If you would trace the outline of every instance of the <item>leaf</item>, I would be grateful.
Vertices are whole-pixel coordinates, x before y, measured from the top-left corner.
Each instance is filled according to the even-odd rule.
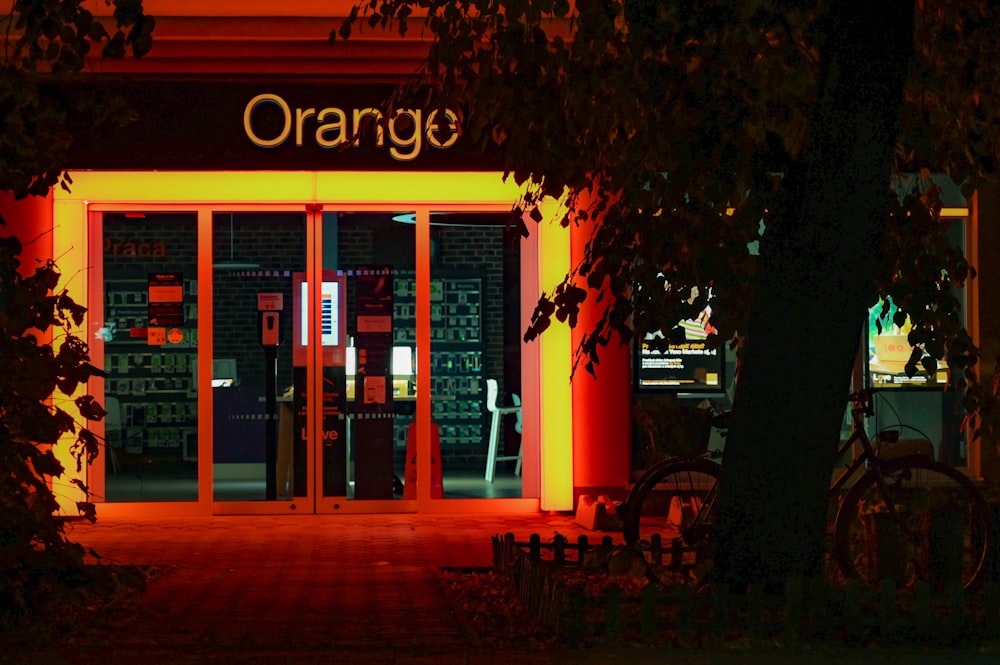
[[[76,398],[75,403],[82,416],[88,420],[94,421],[98,421],[104,418],[108,413],[102,406],[92,395],[85,395],[80,397]]]
[[[40,475],[51,477],[60,477],[65,470],[61,462],[55,456],[51,449],[47,449],[42,453],[31,458],[33,469]]]
[[[77,502],[76,504],[79,514],[92,523],[96,523],[97,519],[96,506],[93,502],[84,501],[82,502]]]

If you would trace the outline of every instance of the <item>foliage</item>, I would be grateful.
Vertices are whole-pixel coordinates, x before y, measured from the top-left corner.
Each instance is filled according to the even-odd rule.
[[[90,377],[104,374],[90,363],[87,345],[71,331],[81,324],[85,309],[74,302],[64,290],[56,291],[60,275],[52,260],[37,268],[32,276],[22,278],[18,271],[21,243],[15,237],[0,238],[0,354],[0,513],[0,579],[4,580],[1,606],[19,612],[38,605],[38,589],[46,589],[52,576],[71,586],[79,582],[84,549],[65,540],[62,522],[53,516],[60,510],[51,483],[58,483],[65,470],[52,449],[65,432],[77,435],[72,448],[78,467],[93,460],[98,454],[98,439],[66,410],[68,400],[84,421],[99,421],[106,413],[89,394],[69,399]],[[93,520],[95,515],[94,505],[85,500],[76,503],[81,513]],[[88,489],[81,481],[73,481],[85,495]],[[54,337],[51,344],[45,337],[50,334]]]
[[[625,343],[635,334],[661,330],[668,340],[690,307],[703,307],[711,292],[717,345],[745,330],[758,272],[757,243],[782,202],[782,175],[795,168],[811,129],[828,38],[829,0],[624,2],[544,0],[363,0],[330,39],[350,37],[354,26],[393,28],[406,35],[414,23],[434,39],[422,78],[399,94],[429,96],[429,103],[464,108],[466,137],[478,145],[500,144],[509,176],[531,185],[520,209],[539,221],[536,206],[543,195],[566,196],[562,225],[590,225],[593,233],[582,260],[553,291],[542,295],[525,339],[533,339],[556,320],[574,325],[581,302],[594,297],[603,316],[584,337],[576,360],[593,373],[601,350],[615,335]],[[887,293],[917,326],[912,341],[933,350],[975,380],[976,353],[959,317],[952,289],[974,274],[962,256],[948,247],[945,226],[936,220],[936,191],[926,176],[932,171],[946,173],[969,194],[995,169],[1000,129],[1000,65],[988,54],[1000,33],[996,3],[919,0],[915,45],[897,143],[896,167],[900,175],[894,184],[898,202],[891,212],[878,285],[871,293],[871,304]],[[692,306],[683,301],[693,284],[705,295]],[[838,184],[849,197],[851,182]]]
[[[120,58],[130,49],[136,58],[150,51],[155,20],[143,12],[142,0],[103,0],[108,5],[114,5],[113,19],[116,28],[109,32],[107,23],[94,17],[83,0],[17,0],[6,17],[0,17],[0,31],[5,33],[7,47],[0,61],[0,113],[5,129],[0,135],[0,189],[10,191],[19,199],[30,195],[45,196],[56,184],[67,190],[72,181],[63,171],[73,138],[68,129],[68,118],[73,115],[86,118],[95,131],[127,122],[131,118],[121,98],[101,98],[90,95],[71,97],[46,87],[47,81],[67,81],[83,69],[87,58],[95,46],[102,46],[102,56]]]
[[[22,241],[6,234],[0,238],[0,629],[7,628],[28,612],[37,613],[52,605],[50,601],[93,586],[96,574],[83,568],[85,549],[67,539],[56,496],[70,489],[62,479],[65,469],[52,449],[67,433],[76,436],[69,450],[79,470],[97,457],[99,441],[86,425],[104,418],[105,410],[91,395],[76,395],[78,388],[103,372],[90,363],[88,345],[73,332],[81,325],[85,311],[59,286],[60,272],[52,259],[21,273]],[[87,115],[97,127],[126,120],[120,100],[70,98],[46,87],[50,82],[63,82],[81,70],[93,45],[101,43],[106,57],[121,57],[128,46],[137,57],[150,50],[153,19],[143,13],[141,0],[115,0],[113,21],[117,28],[113,35],[85,8],[83,0],[18,0],[0,21],[6,47],[0,67],[0,109],[5,127],[0,136],[0,189],[12,192],[16,198],[47,194],[56,183],[67,189],[71,181],[62,171],[71,139],[65,122],[70,113]],[[75,504],[82,515],[93,521],[97,515],[85,484],[74,478],[71,482],[84,497]]]

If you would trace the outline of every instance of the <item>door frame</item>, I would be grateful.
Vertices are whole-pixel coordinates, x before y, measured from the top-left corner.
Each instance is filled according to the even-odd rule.
[[[76,267],[87,276],[89,294],[102,287],[99,273],[87,269],[99,265],[102,248],[89,240],[86,221],[105,211],[196,211],[198,215],[199,250],[198,279],[201,284],[211,284],[211,211],[312,211],[313,221],[321,212],[407,211],[416,213],[417,366],[430,367],[430,211],[509,212],[521,189],[498,173],[302,172],[73,172],[73,191],[53,193],[54,252],[66,272]],[[540,385],[524,389],[538,398],[523,405],[526,499],[431,499],[429,483],[418,483],[416,501],[346,501],[330,511],[376,513],[410,511],[425,513],[532,513],[542,509],[571,509],[572,505],[544,505],[546,493],[572,494],[572,430],[564,417],[573,410],[567,384],[572,356],[568,334],[540,340],[522,361]],[[190,502],[104,503],[98,507],[101,517],[153,517],[244,513],[247,506],[215,503],[211,495],[212,471],[210,464],[199,464],[199,500]],[[558,224],[538,224],[539,231],[521,242],[533,258],[526,272],[548,282],[548,275],[566,275],[563,263],[551,259],[568,255]],[[417,375],[417,476],[430,478],[430,373]],[[211,414],[213,407],[210,384],[212,358],[210,354],[199,354],[199,459],[212,460]],[[314,512],[316,505],[292,512],[285,502],[249,502],[257,513]],[[198,318],[199,340],[211,349],[211,315]],[[307,259],[312,273],[322,239],[313,236]],[[210,291],[207,300],[199,293],[199,313],[211,308]],[[311,497],[315,497],[317,463],[312,459]],[[542,416],[545,412],[559,414],[559,426]],[[322,232],[322,223],[314,222],[307,225]],[[84,325],[93,328],[93,315]],[[543,244],[555,249],[541,250]]]

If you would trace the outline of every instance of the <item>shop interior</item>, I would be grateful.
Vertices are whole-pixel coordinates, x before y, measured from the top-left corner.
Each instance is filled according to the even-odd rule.
[[[212,272],[210,298],[197,279],[199,226],[195,212],[104,213],[101,220],[104,360],[109,373],[105,383],[106,421],[105,502],[187,501],[197,500],[199,408],[197,372],[199,354],[212,353],[213,501],[293,500],[305,495],[309,460],[321,467],[316,493],[353,500],[412,498],[414,405],[417,380],[414,215],[399,212],[323,212],[321,222],[323,352],[307,355],[308,284],[306,279],[307,215],[299,212],[218,210],[211,216]],[[431,330],[432,418],[440,472],[431,477],[433,498],[522,498],[520,471],[520,344],[518,236],[508,228],[509,214],[441,214],[431,218]],[[321,362],[324,387],[322,425],[315,430],[324,439],[310,452],[304,422],[310,415],[303,398],[307,362]],[[212,349],[198,344],[198,318],[211,306]],[[373,306],[391,322],[373,327]],[[277,459],[268,460],[268,441],[276,441]]]

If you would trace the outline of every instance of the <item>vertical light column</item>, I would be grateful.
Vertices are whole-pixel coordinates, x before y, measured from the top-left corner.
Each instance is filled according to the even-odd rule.
[[[418,511],[431,502],[431,464],[430,459],[431,437],[430,308],[430,209],[420,206],[416,211],[415,243],[416,323],[416,442],[417,476],[416,495]]]
[[[213,375],[214,341],[213,294],[213,224],[211,208],[199,207],[197,211],[197,269],[198,317],[197,330],[198,340],[196,393],[198,397],[198,460],[197,464],[198,500],[199,505],[210,506],[214,499],[214,393],[211,386]]]
[[[570,378],[572,367],[572,352],[571,329],[566,325],[555,322],[533,343],[538,344],[540,394],[539,398],[540,486],[540,509],[550,511],[573,510],[573,429],[572,392]],[[534,229],[538,236],[538,274],[540,287],[550,294],[570,271],[570,232],[555,221],[559,204],[552,202],[543,206],[544,220]]]
[[[573,377],[573,417],[576,433],[574,437],[573,480],[575,495],[586,494],[596,496],[604,494],[623,498],[629,482],[631,455],[631,400],[630,347],[621,345],[619,335],[613,334],[607,347],[601,349],[600,362],[593,376],[580,365]],[[599,302],[593,291],[581,305],[577,325],[572,331],[572,352],[576,351],[583,339],[598,323],[611,300],[607,279],[602,287],[605,298]],[[570,232],[572,248],[571,263],[578,266],[584,258],[586,246],[600,220],[592,220],[589,224],[572,226]],[[578,279],[580,288],[588,288],[584,279]]]
[[[306,430],[307,470],[313,470],[308,475],[307,492],[311,498],[311,507],[314,511],[321,499],[323,483],[323,466],[321,445],[324,429],[323,401],[325,388],[323,378],[324,355],[322,345],[322,209],[322,204],[307,204],[306,243],[306,275],[309,299],[307,306],[309,325],[307,335],[306,360],[306,383],[307,407]]]
[[[88,258],[87,215],[86,202],[78,200],[55,200],[53,204],[52,256],[56,257],[58,268],[62,275],[57,291],[65,288],[77,303],[86,305],[88,301]],[[76,461],[70,450],[76,438],[75,433],[66,433],[52,451],[65,469],[61,478],[54,480],[53,489],[59,503],[59,512],[70,515],[78,514],[76,502],[86,499],[70,482],[75,479],[87,484],[88,477],[86,464],[78,473]],[[73,331],[89,344],[90,317],[85,317],[82,328]],[[87,385],[80,385],[73,395],[65,398],[70,401],[87,393]],[[75,408],[71,406],[65,410],[75,416]],[[61,400],[64,396],[57,392],[55,397]],[[102,457],[97,463],[104,462]]]

